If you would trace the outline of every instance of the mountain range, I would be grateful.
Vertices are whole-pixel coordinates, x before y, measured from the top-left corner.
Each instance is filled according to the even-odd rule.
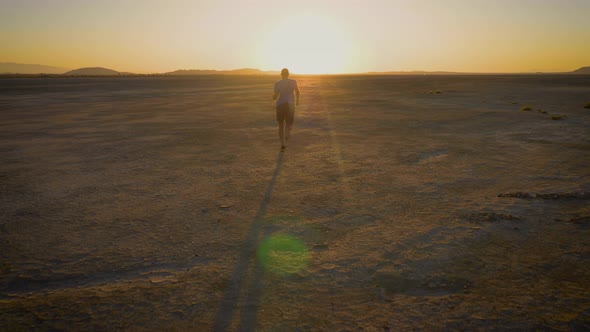
[[[586,66],[588,67],[582,67],[570,73],[575,74],[590,74],[590,66]]]
[[[62,75],[69,76],[135,76],[139,74],[137,74],[126,72],[120,72],[110,69],[102,67],[84,67],[86,68],[81,68],[74,70],[68,71]]]
[[[61,74],[66,72],[70,69],[66,68],[58,67],[36,64],[25,64],[6,62],[0,62],[0,74]]]
[[[132,76],[137,74],[126,72],[121,72],[106,68],[100,67],[88,67],[71,70],[66,68],[34,64],[4,63],[0,63],[0,74],[62,74],[66,76]],[[184,76],[209,75],[279,75],[279,71],[264,71],[259,69],[249,68],[231,70],[213,70],[191,69],[183,69],[170,72],[155,74],[153,75]],[[385,72],[377,72],[357,73],[355,74],[376,75],[452,75],[479,74],[477,73],[447,72],[446,71],[389,71]],[[590,74],[590,65],[570,72],[554,73],[546,73],[549,74]]]
[[[225,75],[279,75],[280,71],[263,71],[259,69],[249,68],[242,68],[244,69],[226,70],[201,70],[197,69],[183,70],[178,70],[171,72],[164,73],[164,75],[216,75],[220,74]]]
[[[63,74],[63,75],[70,76],[118,76],[123,74],[119,72],[114,70],[101,67],[85,67],[87,68],[82,68],[74,70],[69,71]]]

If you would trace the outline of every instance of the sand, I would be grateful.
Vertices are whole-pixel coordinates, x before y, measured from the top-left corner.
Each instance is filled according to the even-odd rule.
[[[527,76],[320,76],[297,77],[302,93],[293,133],[286,151],[281,154],[271,97],[274,77],[188,77],[50,78],[0,79],[0,330],[131,331],[243,330],[274,331],[531,330],[582,330],[590,326],[590,112],[584,105],[590,101],[590,76],[531,75]],[[567,115],[562,120],[551,120],[553,115]]]

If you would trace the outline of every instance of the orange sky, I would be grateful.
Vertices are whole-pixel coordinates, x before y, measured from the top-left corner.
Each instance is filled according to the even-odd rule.
[[[464,0],[338,0],[291,1],[247,0],[169,0],[165,1],[95,0],[3,0],[0,5],[0,62],[32,63],[74,68],[89,66],[99,66],[130,72],[161,72],[179,69],[231,69],[249,67],[273,71],[288,66],[294,73],[331,73],[410,70],[440,70],[474,72],[570,71],[590,64],[590,1],[586,0]]]

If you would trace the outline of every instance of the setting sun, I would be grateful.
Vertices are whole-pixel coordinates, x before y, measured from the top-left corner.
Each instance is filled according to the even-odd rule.
[[[289,67],[294,73],[309,74],[339,73],[349,71],[354,57],[354,44],[345,30],[343,25],[328,17],[322,17],[317,15],[305,14],[293,16],[281,21],[269,34],[264,44],[261,56],[269,68],[276,68]]]

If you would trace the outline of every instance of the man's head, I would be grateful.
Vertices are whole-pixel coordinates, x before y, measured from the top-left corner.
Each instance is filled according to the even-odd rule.
[[[287,68],[283,68],[281,71],[281,75],[283,79],[288,78],[289,74],[289,70]]]

